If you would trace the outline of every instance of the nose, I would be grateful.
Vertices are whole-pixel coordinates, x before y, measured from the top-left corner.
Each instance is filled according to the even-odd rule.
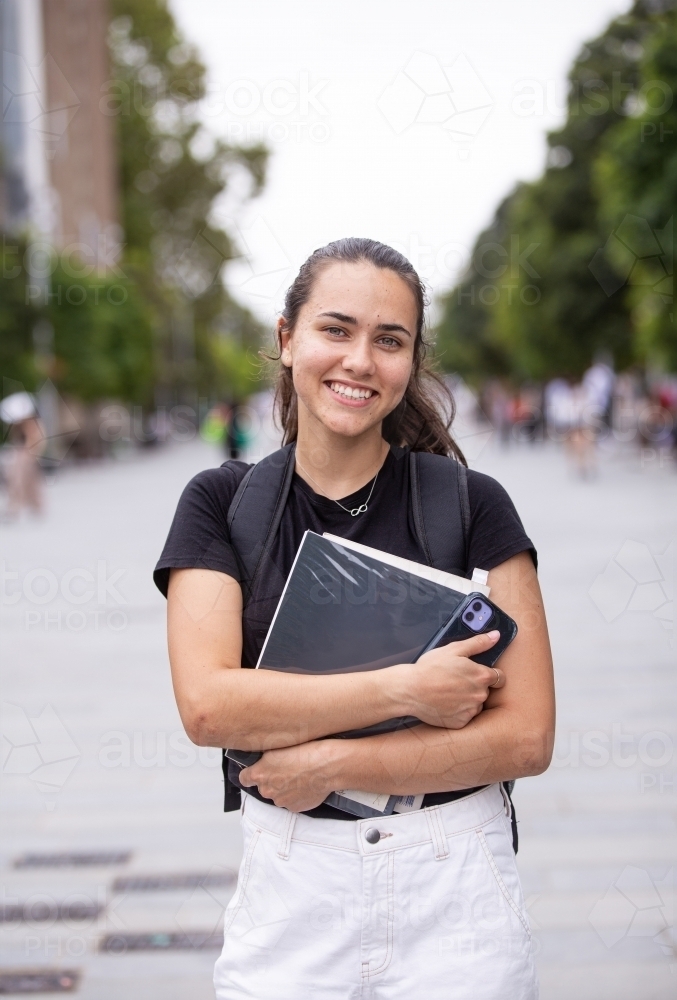
[[[342,361],[342,366],[345,371],[353,373],[357,377],[362,377],[372,374],[375,370],[375,364],[372,345],[368,336],[358,336],[348,343],[345,354]]]

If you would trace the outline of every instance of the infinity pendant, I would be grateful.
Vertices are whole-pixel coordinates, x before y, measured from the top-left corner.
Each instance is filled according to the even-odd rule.
[[[350,510],[351,515],[354,517],[362,513],[367,511],[367,504],[365,503],[356,508]]]

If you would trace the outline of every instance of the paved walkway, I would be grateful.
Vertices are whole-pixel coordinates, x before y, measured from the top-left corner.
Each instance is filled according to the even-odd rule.
[[[677,503],[677,474],[648,464],[643,471],[636,457],[607,459],[596,482],[582,482],[571,476],[558,451],[486,451],[477,466],[497,477],[511,493],[539,553],[541,577],[555,656],[558,704],[557,748],[554,763],[545,775],[519,782],[514,795],[520,819],[521,844],[518,858],[537,948],[543,1000],[669,1000],[677,989],[677,960],[674,954],[677,775],[675,754],[676,684],[674,634],[666,628],[675,569],[673,559]]]
[[[2,882],[5,908],[23,909],[24,919],[5,922],[0,963],[3,968],[58,966],[83,973],[76,994],[84,1000],[142,997],[146,1000],[201,1000],[210,997],[214,949],[97,951],[104,935],[118,936],[112,947],[120,949],[123,935],[155,934],[155,944],[203,940],[218,925],[241,853],[237,818],[220,813],[221,784],[217,754],[193,748],[184,740],[172,695],[164,642],[164,603],[149,578],[182,487],[195,471],[221,461],[215,449],[199,442],[109,463],[67,470],[49,490],[49,512],[42,522],[25,522],[2,529],[5,570],[3,689],[4,701]],[[677,964],[674,954],[675,898],[675,653],[668,629],[670,565],[666,552],[675,534],[676,471],[626,458],[608,458],[596,482],[581,482],[570,475],[559,452],[537,448],[500,452],[489,444],[474,463],[508,487],[538,548],[556,659],[559,705],[557,760],[545,776],[520,782],[515,796],[520,818],[520,862],[538,954],[544,1000],[667,1000],[675,995]],[[14,867],[27,854],[130,851],[128,860],[75,867]],[[144,891],[117,878],[210,873],[210,883]]]

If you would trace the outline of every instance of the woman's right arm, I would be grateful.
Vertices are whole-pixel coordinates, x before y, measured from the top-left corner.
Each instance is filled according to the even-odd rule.
[[[424,722],[448,728],[461,728],[480,711],[497,673],[467,658],[491,647],[496,640],[483,635],[442,648],[423,663],[336,675],[301,675],[268,670],[241,669],[242,637],[242,597],[239,583],[224,573],[203,569],[173,569],[170,576],[168,596],[168,640],[174,690],[183,724],[191,740],[198,745],[255,750],[264,750],[294,745],[404,715],[417,714]]]

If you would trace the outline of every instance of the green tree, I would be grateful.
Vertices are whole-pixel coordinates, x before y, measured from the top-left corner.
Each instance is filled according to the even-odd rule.
[[[60,264],[52,274],[50,303],[46,314],[53,329],[54,367],[49,373],[63,395],[75,397],[87,404],[104,399],[112,399],[152,406],[154,373],[153,336],[150,313],[137,285],[130,280],[86,278],[79,277],[77,282]]]
[[[26,249],[25,241],[15,238],[3,237],[1,256],[2,280],[0,284],[0,371],[4,378],[33,390],[39,373],[36,367],[32,331],[39,318],[40,313],[32,297],[27,294],[27,272],[24,264]],[[19,386],[11,385],[6,391],[3,386],[3,395],[16,390]]]
[[[569,74],[568,112],[564,127],[548,135],[548,164],[542,177],[532,184],[520,184],[501,206],[491,227],[477,239],[468,273],[444,300],[442,317],[436,332],[442,364],[474,380],[497,373],[519,380],[527,378],[545,379],[557,374],[579,376],[599,349],[609,350],[620,368],[644,356],[626,294],[622,290],[625,280],[619,261],[603,250],[611,233],[609,213],[603,207],[598,164],[610,136],[627,125],[628,115],[633,113],[645,82],[643,54],[661,32],[674,4],[657,0],[641,0],[628,15],[615,19],[603,34],[583,47]],[[528,114],[530,101],[538,103],[539,93],[521,94],[523,112]]]
[[[34,251],[25,239],[4,240],[2,259],[3,278],[0,288],[0,371],[11,384],[6,391],[14,391],[20,387],[34,392],[49,375],[62,393],[89,402],[111,397],[126,401],[152,403],[153,366],[152,333],[148,311],[137,286],[129,280],[103,279],[80,274],[76,277],[54,255],[52,259],[48,305],[42,303],[41,289],[29,276],[30,258]]]
[[[117,121],[123,222],[125,236],[124,269],[137,284],[152,313],[156,339],[155,375],[166,400],[198,392],[207,396],[252,390],[242,379],[243,370],[257,371],[248,359],[260,344],[262,330],[252,315],[229,295],[222,282],[223,267],[236,253],[231,236],[212,222],[213,203],[237,177],[247,179],[249,197],[258,194],[264,182],[267,151],[261,145],[240,147],[213,140],[198,122],[198,103],[205,93],[205,70],[194,49],[181,38],[164,0],[113,0],[109,42],[114,76],[104,98],[104,105]]]
[[[677,12],[669,8],[661,11],[656,30],[645,38],[641,66],[642,84],[633,100],[629,116],[605,137],[594,173],[602,218],[613,233],[603,253],[627,282],[624,295],[637,335],[638,353],[656,360],[665,367],[677,370],[677,334],[674,317],[674,265],[673,220],[677,201]]]

